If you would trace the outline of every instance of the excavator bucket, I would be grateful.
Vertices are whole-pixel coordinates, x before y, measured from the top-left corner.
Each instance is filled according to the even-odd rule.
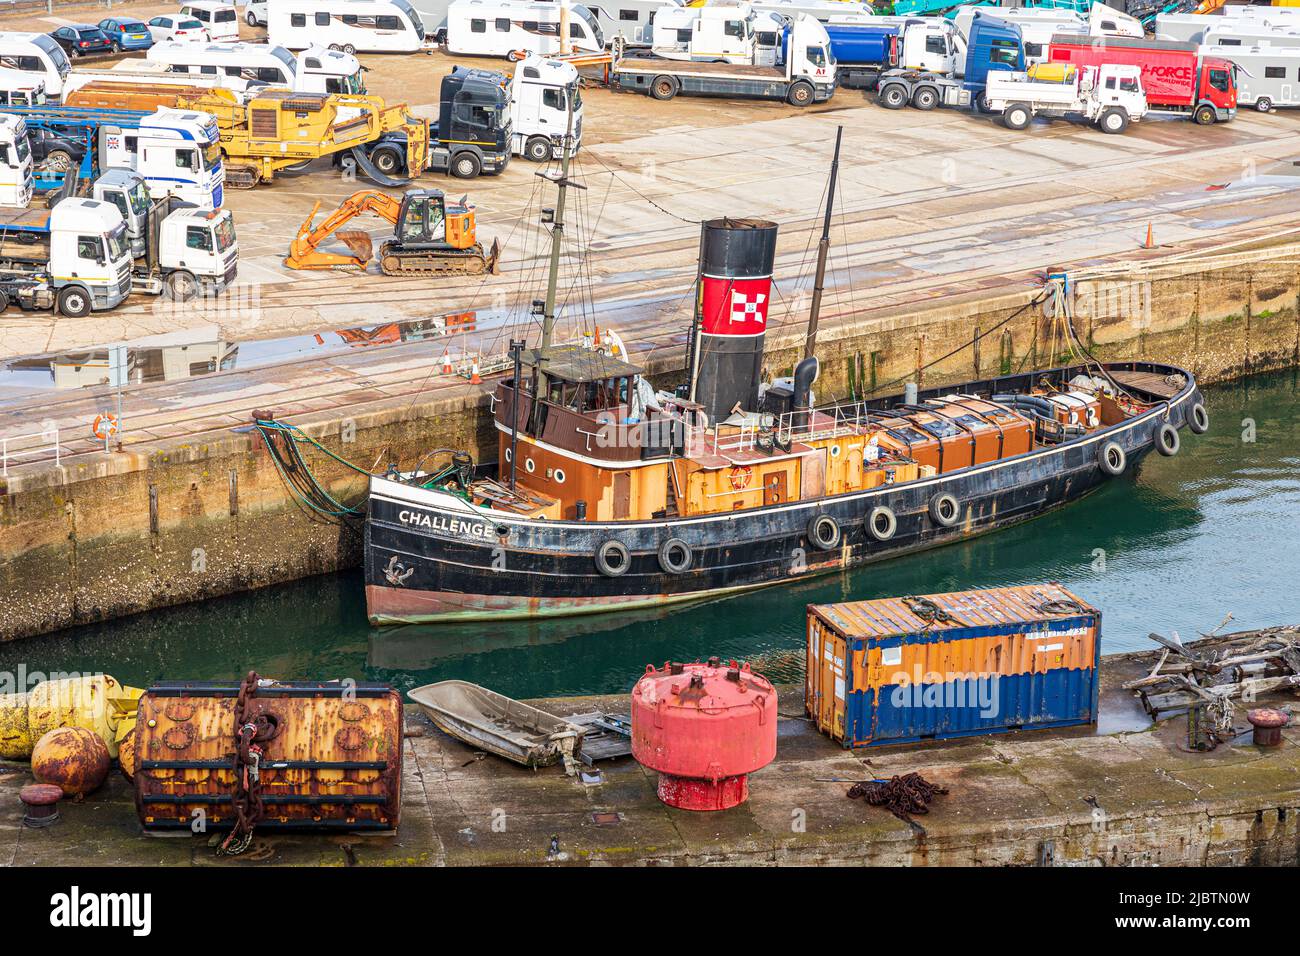
[[[363,263],[369,262],[373,255],[373,244],[370,235],[363,231],[339,231],[335,235],[353,254],[357,258]]]
[[[494,238],[492,245],[487,257],[487,271],[493,275],[500,275],[499,263],[500,253],[500,247],[499,240]]]

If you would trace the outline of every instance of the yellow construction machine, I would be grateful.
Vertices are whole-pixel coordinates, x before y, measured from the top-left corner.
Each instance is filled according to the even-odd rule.
[[[358,94],[304,94],[274,87],[246,99],[227,89],[101,81],[88,84],[65,97],[66,105],[137,110],[165,108],[193,109],[215,116],[226,161],[226,183],[233,188],[249,188],[261,182],[270,182],[278,171],[299,167],[317,158],[349,152],[364,174],[382,185],[400,185],[404,180],[391,178],[394,173],[412,179],[429,167],[430,139],[428,121],[410,115],[406,104],[387,105],[381,97]],[[374,145],[384,141],[384,149],[374,152]],[[371,152],[383,161],[370,163]]]
[[[474,207],[467,204],[464,196],[459,202],[449,202],[439,189],[415,189],[398,198],[373,190],[361,190],[352,195],[318,225],[313,225],[321,204],[319,200],[291,243],[285,266],[296,269],[364,268],[374,254],[370,235],[364,232],[339,232],[340,228],[355,217],[369,212],[394,225],[394,236],[381,244],[378,259],[382,273],[392,276],[421,275],[474,275],[486,272],[497,274],[500,249],[495,239],[489,252],[477,241]],[[334,235],[354,254],[349,255],[320,251],[319,246]]]

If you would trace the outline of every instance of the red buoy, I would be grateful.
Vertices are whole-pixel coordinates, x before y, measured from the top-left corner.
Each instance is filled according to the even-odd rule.
[[[716,657],[705,663],[666,663],[661,671],[651,664],[633,689],[631,703],[633,756],[640,764],[659,773],[658,796],[665,804],[687,810],[721,810],[739,805],[748,798],[748,775],[770,763],[775,758],[777,731],[777,695],[772,685],[744,664],[722,665]]]

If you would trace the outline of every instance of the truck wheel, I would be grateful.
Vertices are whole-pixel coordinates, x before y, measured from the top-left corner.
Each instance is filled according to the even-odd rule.
[[[468,179],[477,177],[481,171],[481,163],[477,155],[471,152],[463,152],[452,158],[450,171],[455,178]]]
[[[1129,118],[1125,110],[1118,108],[1111,108],[1104,111],[1098,119],[1098,125],[1102,132],[1109,134],[1123,134],[1129,125]]]
[[[68,316],[78,318],[86,316],[91,312],[92,300],[89,294],[82,288],[75,286],[68,286],[61,289],[57,295],[56,302],[59,313]]]
[[[907,89],[899,84],[889,84],[879,91],[878,102],[886,108],[895,110],[903,108],[907,104],[909,97]]]
[[[530,161],[539,163],[548,161],[552,156],[552,143],[544,136],[532,136],[526,142],[523,155]]]
[[[988,99],[987,92],[981,92],[976,97],[974,101],[974,105],[977,112],[983,114],[988,114],[993,112]]]
[[[9,297],[4,291],[0,291],[0,313],[6,311],[10,303]]]
[[[1197,107],[1193,114],[1193,119],[1196,124],[1204,126],[1213,125],[1217,120],[1217,115],[1215,109],[1209,105],[1202,105]]]
[[[911,105],[916,109],[928,111],[933,109],[939,104],[939,99],[937,91],[930,87],[921,87],[916,90],[912,97]]]
[[[1003,114],[1003,123],[1008,129],[1021,130],[1028,128],[1032,119],[1032,111],[1023,104],[1014,103],[1007,106]]]
[[[45,169],[55,172],[65,173],[72,168],[73,162],[71,154],[64,150],[58,149],[49,151],[42,165]]]
[[[250,27],[257,27],[257,21],[255,16],[251,10],[246,13],[245,20]]]
[[[196,280],[192,274],[183,270],[178,270],[168,275],[165,281],[165,295],[169,300],[179,302],[187,302],[196,296],[199,288]]]
[[[390,176],[400,173],[404,166],[404,158],[400,150],[393,147],[384,146],[377,149],[369,156],[370,160],[378,170],[386,176]]]
[[[1255,106],[1256,110],[1262,113],[1270,113],[1273,109],[1273,103],[1269,97],[1261,97],[1256,101]]]
[[[676,79],[670,76],[662,75],[654,78],[650,86],[650,95],[657,100],[669,100],[676,96],[679,90]]]
[[[815,95],[815,91],[812,85],[806,82],[801,81],[793,84],[788,91],[787,99],[790,104],[797,107],[805,107],[813,102]]]

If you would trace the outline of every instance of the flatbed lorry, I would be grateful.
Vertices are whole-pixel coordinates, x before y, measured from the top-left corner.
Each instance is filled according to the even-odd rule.
[[[77,317],[117,307],[132,291],[132,261],[124,222],[115,205],[90,198],[72,197],[63,200],[53,209],[0,207],[0,280],[21,280],[34,307],[56,308],[61,314]],[[47,293],[36,299],[43,284]]]
[[[683,61],[649,56],[616,58],[610,69],[610,84],[616,90],[626,92],[644,92],[656,99],[670,100],[679,94],[780,99],[799,107],[828,100],[837,87],[836,65],[825,28],[815,19],[803,13],[784,23],[776,66],[740,63]]]
[[[1131,65],[1114,65],[1055,68],[1050,65],[1041,65],[1024,73],[995,72],[989,75],[986,88],[986,102],[992,111],[1002,113],[1004,126],[1014,130],[1026,130],[1035,116],[1054,117],[1079,116],[1107,134],[1121,134],[1128,128],[1130,122],[1139,121],[1148,108],[1142,88],[1139,68]]]

